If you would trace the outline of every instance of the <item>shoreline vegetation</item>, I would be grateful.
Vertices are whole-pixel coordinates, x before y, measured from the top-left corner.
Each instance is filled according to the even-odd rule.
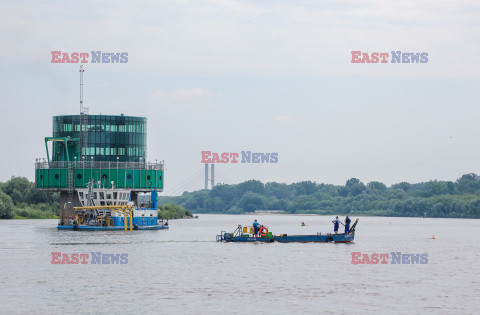
[[[10,180],[4,183],[0,182],[0,219],[54,219],[58,218],[59,210],[59,192],[48,192],[36,190],[34,184],[24,177],[12,177]]]
[[[192,218],[194,217],[190,211],[179,205],[172,204],[170,203],[166,203],[168,204],[159,205],[158,209],[158,218],[161,219],[169,219],[167,220],[176,219]]]
[[[311,181],[304,181],[290,184],[271,182],[265,184],[256,180],[250,180],[239,184],[231,185],[218,184],[210,190],[202,190],[191,192],[185,192],[180,196],[159,196],[159,204],[170,203],[180,205],[194,213],[214,214],[236,214],[255,213],[255,211],[282,211],[286,214],[347,215],[399,217],[471,218],[480,218],[480,177],[473,173],[462,175],[457,181],[439,181],[435,180],[413,184],[402,182],[389,186],[377,181],[373,181],[365,184],[356,178],[349,178],[344,185],[319,184]]]
[[[59,219],[59,192],[46,192],[36,190],[34,184],[24,177],[13,177],[8,181],[0,184],[0,219]],[[194,218],[191,212],[179,205],[169,204],[164,204],[159,206],[159,219],[166,219]]]
[[[256,180],[251,180],[238,184],[232,185],[218,184],[210,190],[200,190],[192,192],[185,192],[180,196],[159,196],[159,218],[168,219],[195,218],[192,213],[217,214],[245,214],[257,211],[283,211],[283,214],[312,215],[347,215],[401,217],[480,218],[480,177],[473,173],[464,175],[455,181],[431,181],[414,184],[403,182],[389,186],[377,181],[373,181],[366,184],[355,178],[348,179],[344,185],[317,184],[311,181],[304,181],[290,184],[271,182],[265,184]],[[13,177],[8,181],[0,184],[0,219],[57,219],[59,212],[59,193],[39,191],[35,189],[35,185],[24,177]]]

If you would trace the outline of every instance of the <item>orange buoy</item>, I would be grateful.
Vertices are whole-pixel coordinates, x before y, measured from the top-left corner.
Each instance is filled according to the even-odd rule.
[[[265,227],[261,227],[259,231],[260,235],[264,237],[268,235],[268,229]]]

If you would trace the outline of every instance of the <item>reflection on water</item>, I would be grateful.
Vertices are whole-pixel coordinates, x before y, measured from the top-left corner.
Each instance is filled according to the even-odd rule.
[[[217,243],[214,238],[222,230],[232,231],[238,224],[249,225],[253,222],[254,216],[201,215],[199,220],[171,220],[170,230],[126,232],[122,231],[100,232],[56,231],[56,220],[28,220],[0,221],[0,298],[3,313],[49,312],[89,312],[110,313],[114,312],[207,313],[251,313],[260,311],[269,313],[328,312],[344,313],[374,311],[468,313],[477,313],[476,299],[480,292],[480,271],[476,264],[479,260],[480,220],[361,217],[358,225],[355,244],[311,244],[281,243],[261,244]],[[332,231],[331,217],[313,216],[264,215],[255,217],[275,234],[307,234]],[[428,265],[351,265],[351,252],[386,253],[399,251],[405,253],[428,253]],[[61,265],[51,264],[51,252],[78,253],[128,254],[128,264],[101,265],[95,264]],[[308,224],[304,227],[299,226],[302,221]]]

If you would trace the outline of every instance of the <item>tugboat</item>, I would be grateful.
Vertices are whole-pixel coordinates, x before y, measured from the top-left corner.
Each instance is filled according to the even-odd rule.
[[[260,230],[260,236],[256,236],[253,231],[253,228],[243,227],[240,224],[233,233],[227,233],[226,231],[222,231],[220,235],[217,235],[216,240],[219,242],[262,242],[269,243],[273,242],[288,243],[295,242],[308,243],[306,242],[325,243],[331,242],[338,243],[348,243],[353,241],[355,236],[355,229],[359,220],[358,217],[348,233],[336,234],[327,233],[327,234],[318,233],[313,235],[293,235],[281,234],[277,236],[268,231],[268,228],[264,227]]]

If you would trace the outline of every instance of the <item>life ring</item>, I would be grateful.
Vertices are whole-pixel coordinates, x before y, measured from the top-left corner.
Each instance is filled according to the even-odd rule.
[[[264,237],[268,235],[268,229],[265,227],[261,227],[259,231],[260,235]],[[265,231],[263,234],[262,231]]]

